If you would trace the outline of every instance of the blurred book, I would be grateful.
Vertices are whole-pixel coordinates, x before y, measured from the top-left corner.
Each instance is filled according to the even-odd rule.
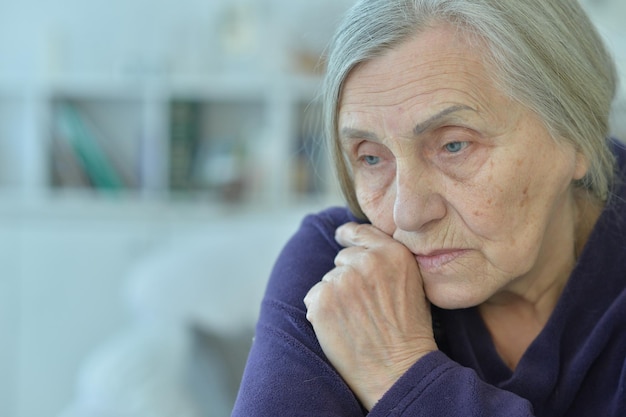
[[[60,159],[53,162],[53,167],[57,173],[63,175],[70,185],[84,183],[84,178],[79,179],[80,175],[75,171],[81,167],[90,184],[96,189],[118,190],[129,186],[130,181],[125,179],[113,162],[114,156],[109,155],[104,149],[106,147],[104,138],[99,137],[92,123],[85,118],[74,104],[65,101],[58,103],[54,117],[55,129],[56,153]],[[70,156],[73,152],[74,162],[70,162]],[[111,146],[107,151],[112,152]],[[61,175],[57,179],[62,180]]]
[[[200,103],[189,101],[173,101],[170,106],[169,173],[169,181],[170,189],[178,191],[185,191],[192,190],[194,186],[192,179],[193,163],[199,142],[200,128]]]

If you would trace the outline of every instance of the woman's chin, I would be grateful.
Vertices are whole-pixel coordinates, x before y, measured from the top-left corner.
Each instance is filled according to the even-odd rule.
[[[425,285],[425,294],[430,303],[440,308],[449,310],[469,308],[476,306],[484,302],[488,297],[483,294],[476,293],[465,288],[461,288],[457,286],[433,285]]]

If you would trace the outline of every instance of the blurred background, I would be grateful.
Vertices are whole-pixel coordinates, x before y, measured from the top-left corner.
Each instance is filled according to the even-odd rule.
[[[0,263],[0,417],[170,417],[229,416],[250,341],[258,307],[273,260],[304,214],[341,202],[320,140],[318,92],[324,65],[320,57],[342,13],[354,0],[0,0]],[[626,3],[620,0],[588,0],[583,3],[606,38],[626,80]],[[614,132],[626,138],[626,91],[623,87],[612,117]]]

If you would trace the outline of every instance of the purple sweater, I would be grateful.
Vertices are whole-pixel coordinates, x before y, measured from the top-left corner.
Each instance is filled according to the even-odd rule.
[[[524,354],[515,371],[511,371],[498,356],[487,329],[476,309],[450,310],[434,309],[436,335],[440,350],[423,357],[390,389],[368,414],[323,354],[313,329],[305,317],[304,295],[334,266],[333,259],[341,248],[333,239],[335,229],[341,224],[356,220],[345,208],[334,208],[305,218],[299,230],[287,244],[274,267],[262,305],[255,337],[232,417],[328,416],[345,417],[419,416],[432,417],[471,416],[626,417],[626,174],[622,183],[602,214],[546,326]],[[626,150],[617,151],[623,175],[626,171]]]

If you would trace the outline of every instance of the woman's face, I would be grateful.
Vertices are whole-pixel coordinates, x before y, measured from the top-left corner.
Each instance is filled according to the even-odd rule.
[[[510,291],[528,297],[538,297],[558,280],[569,275],[573,266],[576,211],[572,191],[572,180],[582,178],[587,168],[585,160],[569,145],[557,144],[535,114],[497,90],[493,76],[481,60],[481,46],[471,45],[448,26],[438,26],[428,30],[384,55],[357,67],[346,80],[339,110],[339,138],[353,170],[355,191],[362,210],[373,224],[405,245],[416,255],[428,299],[442,308],[461,308],[476,305]]]

